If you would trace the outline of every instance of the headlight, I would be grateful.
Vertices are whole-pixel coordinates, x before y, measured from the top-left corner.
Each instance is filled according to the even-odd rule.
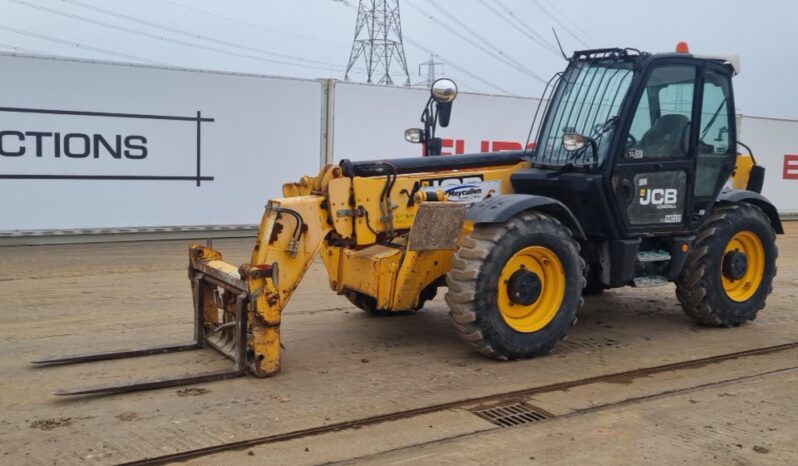
[[[564,149],[569,152],[577,151],[585,147],[587,142],[587,138],[581,134],[573,133],[567,133],[563,135],[562,141]]]
[[[418,128],[410,128],[404,131],[404,136],[407,141],[411,143],[421,143],[422,139],[423,131]]]

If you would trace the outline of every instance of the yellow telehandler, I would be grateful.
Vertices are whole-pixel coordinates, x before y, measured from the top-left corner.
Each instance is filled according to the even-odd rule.
[[[42,359],[35,364],[65,364],[213,347],[236,362],[231,370],[59,391],[63,395],[121,392],[188,384],[239,376],[248,371],[261,378],[279,373],[281,360],[280,315],[312,261],[320,255],[327,269],[331,290],[346,296],[356,307],[376,316],[417,312],[444,285],[454,330],[479,353],[495,359],[527,358],[548,353],[574,323],[584,295],[620,286],[655,286],[673,282],[684,312],[702,324],[733,327],[754,319],[771,291],[777,253],[775,234],[784,232],[776,209],[761,193],[765,170],[749,155],[738,155],[732,82],[740,64],[735,57],[694,56],[682,47],[675,53],[651,54],[631,49],[600,49],[575,52],[564,71],[555,75],[548,84],[533,122],[538,137],[522,151],[440,157],[440,139],[435,137],[436,125],[447,126],[457,90],[452,80],[437,80],[421,119],[425,127],[406,131],[408,141],[423,144],[425,156],[360,162],[345,160],[283,187],[284,197],[267,202],[249,263],[237,267],[223,261],[222,253],[197,243],[189,247],[189,270],[195,313],[194,340],[189,344]]]

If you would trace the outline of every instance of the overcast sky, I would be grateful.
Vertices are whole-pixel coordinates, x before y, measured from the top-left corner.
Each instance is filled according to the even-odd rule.
[[[789,1],[685,0],[400,0],[406,55],[413,83],[424,81],[418,74],[419,64],[429,59],[430,51],[440,55],[445,74],[458,82],[463,90],[538,97],[543,87],[539,78],[546,79],[564,67],[564,60],[544,42],[554,42],[550,27],[555,26],[566,51],[591,47],[632,47],[651,52],[672,51],[679,39],[688,41],[693,52],[703,54],[740,54],[743,72],[735,79],[737,111],[751,115],[798,119],[796,31],[798,27],[798,3]],[[329,77],[342,79],[354,34],[357,0],[0,0],[0,51],[30,51],[65,56],[311,78]],[[362,62],[352,80],[364,80]]]

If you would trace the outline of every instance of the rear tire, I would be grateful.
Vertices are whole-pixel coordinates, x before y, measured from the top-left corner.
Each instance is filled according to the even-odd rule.
[[[585,263],[579,253],[579,245],[568,228],[552,217],[538,212],[523,212],[503,224],[478,225],[464,240],[452,260],[453,266],[447,277],[448,290],[446,298],[453,324],[459,336],[484,356],[502,360],[529,358],[547,353],[566,335],[566,331],[575,320],[577,308],[582,304],[582,290],[585,285],[584,271]],[[534,287],[525,282],[517,288],[510,288],[510,282],[523,283],[514,278],[519,270],[523,275],[537,269],[540,282]],[[532,295],[523,295],[531,288],[537,289],[537,299]],[[520,290],[521,294],[513,295],[511,290]],[[512,272],[510,280],[504,279]]]
[[[772,290],[772,283],[777,271],[775,263],[778,253],[775,241],[775,232],[768,217],[756,206],[744,203],[719,205],[715,208],[699,231],[684,268],[676,282],[676,294],[686,314],[701,324],[727,327],[738,326],[757,317],[757,312],[764,307],[766,299]],[[729,253],[745,252],[745,275],[735,281],[732,277],[733,272],[729,270]]]

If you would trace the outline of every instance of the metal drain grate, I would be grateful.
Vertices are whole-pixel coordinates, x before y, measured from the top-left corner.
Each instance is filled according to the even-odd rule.
[[[536,422],[547,419],[549,416],[542,411],[535,408],[522,402],[512,404],[483,409],[472,410],[471,412],[482,418],[502,427],[509,427]]]

